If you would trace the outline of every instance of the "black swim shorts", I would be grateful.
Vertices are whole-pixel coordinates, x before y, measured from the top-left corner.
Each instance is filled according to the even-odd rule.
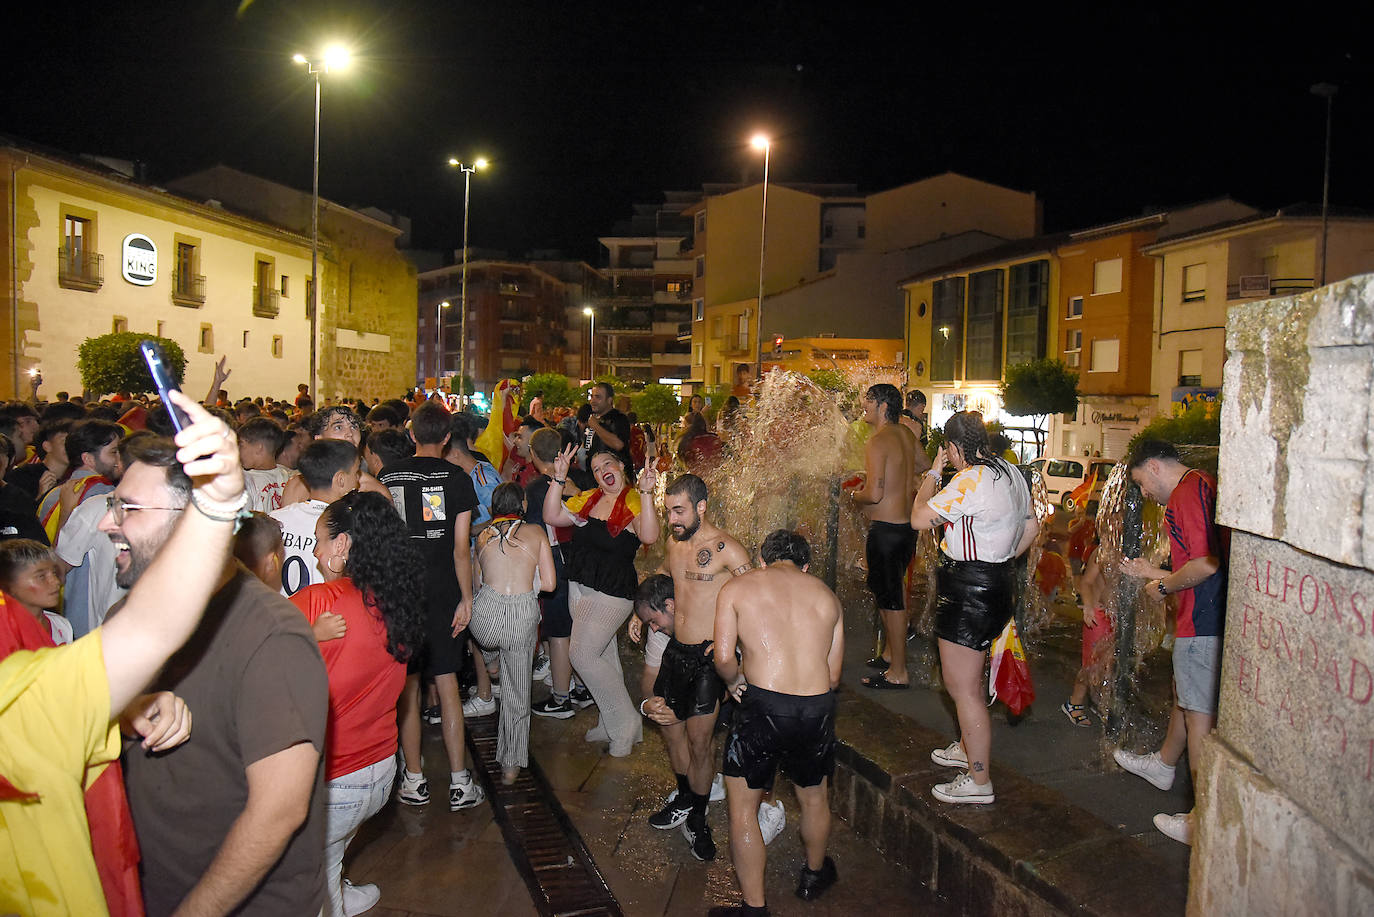
[[[690,646],[671,638],[664,652],[654,687],[654,695],[662,697],[678,719],[684,721],[692,717],[712,714],[725,692],[725,686],[716,671],[711,651],[712,640]]]
[[[563,553],[559,545],[554,545],[553,550],[556,586],[552,592],[540,592],[541,624],[541,636],[545,638],[567,638],[571,636],[572,620],[569,604],[569,592],[563,559]]]
[[[1015,560],[998,563],[953,560],[941,552],[937,576],[937,589],[934,633],[937,638],[978,650],[986,650],[1006,626],[1013,613]]]
[[[743,777],[751,789],[771,790],[778,766],[797,786],[810,787],[833,775],[835,762],[834,720],[836,701],[834,692],[810,696],[789,695],[750,685],[744,692],[726,743],[723,772],[726,777]]]
[[[866,539],[867,585],[874,596],[877,608],[881,610],[904,610],[906,606],[905,575],[914,553],[916,534],[909,524],[872,521]]]

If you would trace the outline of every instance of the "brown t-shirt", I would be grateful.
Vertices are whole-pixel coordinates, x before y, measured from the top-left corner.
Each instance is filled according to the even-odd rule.
[[[288,601],[243,569],[212,597],[201,623],[184,648],[173,656],[151,690],[170,690],[184,699],[195,721],[188,742],[165,753],[151,754],[129,744],[124,757],[127,789],[142,856],[143,891],[149,917],[171,913],[205,873],[247,800],[246,766],[303,741],[323,752],[328,708],[328,682],[321,654],[304,616]],[[235,912],[259,915],[317,915],[324,901],[323,849],[325,825],[323,771],[318,769],[307,822],[295,833],[278,862]]]

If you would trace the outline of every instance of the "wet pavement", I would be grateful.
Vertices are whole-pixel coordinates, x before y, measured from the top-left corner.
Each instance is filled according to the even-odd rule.
[[[715,862],[696,862],[679,830],[657,831],[645,822],[675,786],[662,741],[653,725],[645,725],[645,739],[627,759],[610,758],[604,746],[585,743],[583,733],[597,722],[594,707],[566,721],[535,717],[531,732],[531,751],[627,915],[703,915],[713,906],[740,902],[728,850],[726,803],[712,803],[708,819],[719,850]],[[407,915],[538,915],[525,885],[514,866],[488,804],[453,814],[445,806],[446,762],[437,727],[425,727],[424,766],[435,801],[418,809],[392,802],[362,828],[346,859],[346,875],[357,884],[376,882],[383,893],[375,917]],[[783,833],[768,847],[767,896],[772,914],[838,917],[857,914],[899,915],[925,912],[935,899],[909,870],[889,865],[871,843],[856,836],[844,820],[833,818],[829,851],[839,870],[839,882],[815,902],[802,902],[793,893],[803,858],[796,802],[786,778],[778,777],[777,786],[789,819]],[[623,651],[628,680],[637,684],[639,666],[635,652]],[[717,752],[725,737],[717,730]]]

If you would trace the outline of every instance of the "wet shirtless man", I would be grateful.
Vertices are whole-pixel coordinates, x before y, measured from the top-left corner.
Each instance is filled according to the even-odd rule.
[[[718,593],[730,578],[750,571],[749,554],[738,541],[706,520],[707,488],[700,477],[686,473],[670,483],[665,493],[665,506],[670,534],[663,569],[674,581],[674,631],[663,656],[652,697],[645,701],[643,711],[661,727],[678,782],[678,795],[649,819],[652,827],[667,830],[681,823],[693,855],[700,860],[713,860],[716,850],[706,819],[714,768],[712,734],[725,688],[711,659]]]
[[[834,770],[834,691],[840,680],[843,655],[843,623],[839,599],[817,578],[807,573],[811,551],[804,537],[780,529],[767,536],[761,550],[763,567],[724,584],[717,602],[714,657],[716,669],[740,704],[726,747],[724,770],[730,818],[731,853],[745,903],[734,914],[767,914],[764,890],[766,855],[757,818],[760,799],[770,789],[779,763],[793,782],[801,810],[801,832],[806,854],[796,895],[812,901],[837,880],[835,864],[825,853],[829,833],[828,780]],[[737,646],[743,657],[736,661]]]
[[[885,646],[884,654],[869,661],[869,666],[883,671],[863,679],[864,686],[881,689],[908,689],[909,679],[906,663],[906,639],[908,627],[905,575],[914,553],[916,534],[910,525],[910,508],[915,493],[916,438],[909,428],[901,424],[902,398],[898,388],[882,383],[871,386],[862,398],[863,420],[876,429],[866,445],[866,477],[864,486],[850,493],[872,520],[866,541],[867,581],[881,619]]]

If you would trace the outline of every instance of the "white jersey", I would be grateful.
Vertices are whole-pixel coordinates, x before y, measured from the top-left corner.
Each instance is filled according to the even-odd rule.
[[[323,583],[324,579],[313,554],[316,522],[328,504],[324,501],[311,499],[305,502],[292,504],[268,513],[282,526],[282,537],[286,556],[282,568],[281,593],[288,597],[308,585]]]
[[[957,473],[947,486],[930,499],[929,506],[945,521],[940,548],[953,560],[973,560],[1000,563],[1013,557],[1032,512],[1029,491],[1020,470],[1001,459],[994,459],[998,463],[1000,473],[985,465],[975,464]]]
[[[53,641],[58,646],[70,645],[74,639],[72,625],[66,618],[53,612],[44,610],[43,614],[47,620]]]
[[[271,470],[244,470],[245,485],[249,498],[249,509],[256,512],[270,513],[281,508],[285,484],[296,473],[284,466],[278,465]]]
[[[116,551],[107,535],[97,529],[107,510],[104,498],[94,497],[84,501],[74,509],[62,527],[54,549],[58,557],[74,569],[69,572],[64,597],[68,605],[65,610],[77,636],[82,636],[101,625],[109,609],[128,593],[116,583]],[[81,597],[85,604],[80,608],[75,607],[75,597]]]

